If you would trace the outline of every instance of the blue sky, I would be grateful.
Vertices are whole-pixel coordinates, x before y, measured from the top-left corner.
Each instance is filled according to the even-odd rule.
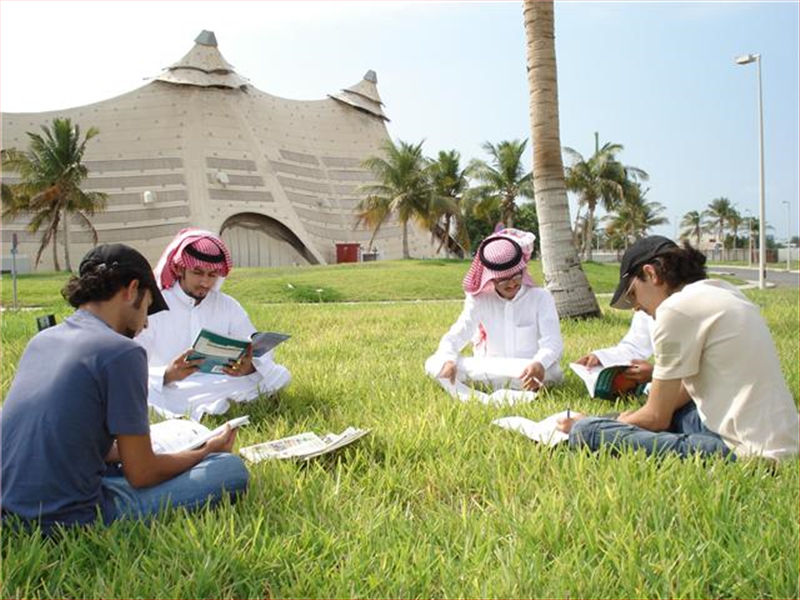
[[[215,31],[223,55],[260,90],[286,97],[313,100],[357,82],[368,68],[376,70],[393,137],[416,142],[424,139],[428,155],[455,147],[465,158],[482,157],[482,142],[528,137],[529,121],[522,6],[516,2],[161,2],[26,2],[4,0],[0,6],[0,110],[11,112],[53,110],[95,102],[135,89],[188,51],[202,28]],[[672,223],[658,232],[674,236],[676,219],[689,210],[702,209],[717,196],[727,196],[744,213],[758,214],[758,156],[757,85],[755,65],[736,66],[736,55],[761,52],[764,90],[767,219],[779,240],[786,236],[786,201],[790,202],[792,235],[798,233],[800,77],[799,2],[713,2],[556,2],[556,31],[562,142],[588,156],[594,148],[594,132],[599,130],[601,143],[612,140],[626,146],[620,158],[651,173],[649,198],[663,204]]]

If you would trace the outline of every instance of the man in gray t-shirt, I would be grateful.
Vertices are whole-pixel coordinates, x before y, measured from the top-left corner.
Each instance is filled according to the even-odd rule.
[[[231,430],[209,441],[203,448],[174,454],[154,455],[150,441],[147,402],[147,358],[144,349],[131,339],[147,325],[147,316],[167,308],[146,259],[130,247],[118,244],[97,247],[82,260],[79,278],[72,278],[62,293],[78,310],[62,324],[37,334],[25,350],[0,415],[2,477],[0,495],[3,517],[16,516],[27,522],[39,522],[45,531],[55,524],[87,524],[99,517],[106,523],[125,517],[141,518],[153,515],[168,497],[170,505],[194,506],[246,489],[247,472],[239,458],[229,454],[236,434]],[[121,462],[124,476],[109,476],[107,466]]]

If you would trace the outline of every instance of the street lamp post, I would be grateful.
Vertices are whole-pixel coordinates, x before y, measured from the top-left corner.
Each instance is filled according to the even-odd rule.
[[[790,252],[791,230],[791,224],[790,201],[783,201],[781,202],[787,206],[787,227],[786,250],[787,254],[786,259],[786,267],[787,271],[790,271]]]
[[[746,212],[747,216],[748,230],[748,267],[752,267],[753,240],[752,235],[752,216],[750,213],[750,209],[747,209]]]
[[[741,65],[749,64],[755,62],[757,67],[759,124],[759,195],[760,199],[759,204],[759,289],[765,289],[766,269],[766,237],[765,230],[766,226],[765,211],[764,172],[763,116],[762,86],[761,69],[761,54],[749,54],[740,56],[735,59],[736,64]]]

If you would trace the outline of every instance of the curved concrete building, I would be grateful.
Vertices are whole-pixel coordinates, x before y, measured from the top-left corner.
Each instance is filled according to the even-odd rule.
[[[358,187],[372,181],[372,175],[360,165],[366,157],[379,153],[381,144],[388,139],[385,116],[374,71],[369,71],[360,82],[314,102],[285,99],[258,90],[235,71],[219,52],[214,34],[204,30],[196,40],[195,46],[182,58],[143,87],[117,97],[81,107],[42,113],[3,113],[2,118],[2,148],[28,149],[26,131],[36,131],[55,117],[69,117],[85,131],[93,125],[101,132],[87,145],[86,164],[90,173],[83,188],[108,193],[108,209],[92,218],[102,242],[125,242],[140,250],[154,263],[172,236],[182,227],[197,226],[220,232],[230,246],[236,263],[241,266],[268,266],[335,263],[337,243],[368,244],[372,232],[356,225],[354,209],[360,198]],[[20,237],[19,258],[33,262],[41,234],[29,234],[22,219],[2,223],[2,250],[5,266],[13,231]],[[374,244],[383,259],[402,258],[401,228],[394,219],[381,227]],[[76,219],[70,225],[70,246],[74,264],[92,245],[90,233]],[[430,234],[410,225],[409,244],[413,257],[430,257],[436,253]],[[52,251],[44,250],[40,268],[52,268]],[[15,182],[14,173],[3,174],[6,184]]]

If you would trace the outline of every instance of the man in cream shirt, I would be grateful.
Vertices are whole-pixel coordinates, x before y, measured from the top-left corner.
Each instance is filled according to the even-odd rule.
[[[653,236],[638,241],[626,251],[621,266],[621,279],[611,306],[644,311],[655,318],[654,343],[655,363],[652,388],[643,408],[622,414],[616,420],[592,417],[563,419],[561,429],[570,432],[570,445],[597,449],[602,446],[642,448],[648,453],[658,454],[675,452],[683,456],[717,454],[731,459],[754,456],[777,460],[797,456],[800,443],[800,419],[796,404],[785,383],[776,349],[769,330],[758,309],[735,287],[725,282],[706,280],[704,255],[686,244],[681,249],[665,237]]]

